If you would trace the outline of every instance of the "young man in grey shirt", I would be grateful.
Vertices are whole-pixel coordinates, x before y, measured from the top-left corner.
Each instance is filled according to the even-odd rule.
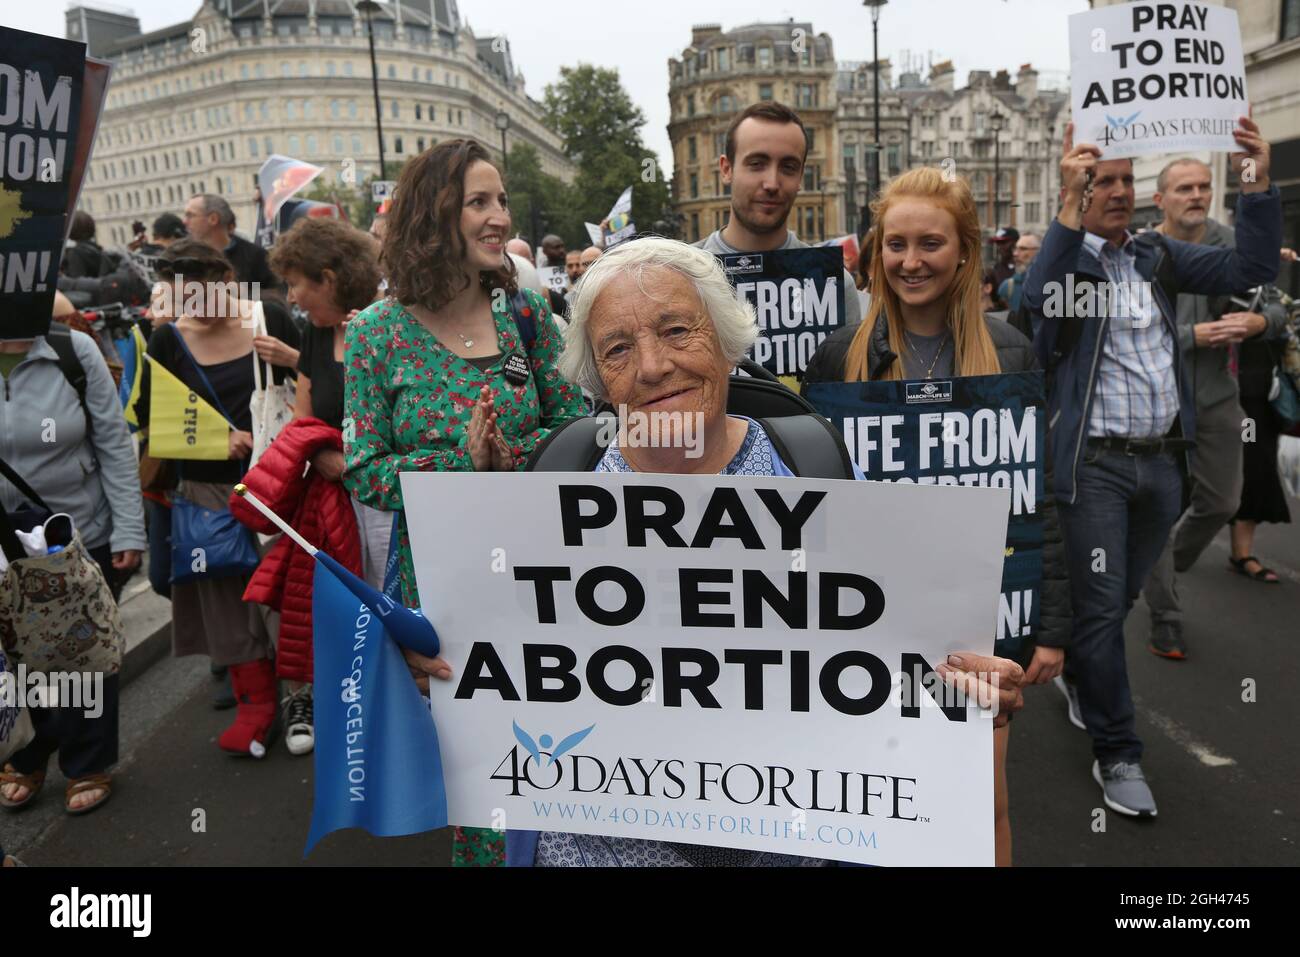
[[[807,153],[807,138],[804,125],[795,112],[776,102],[764,102],[752,105],[737,116],[726,133],[725,153],[719,160],[722,182],[731,187],[731,215],[728,225],[695,244],[716,255],[763,252],[809,247],[785,226],[801,187]],[[860,302],[851,273],[844,269],[841,293],[844,303],[844,325],[856,325],[862,318]]]

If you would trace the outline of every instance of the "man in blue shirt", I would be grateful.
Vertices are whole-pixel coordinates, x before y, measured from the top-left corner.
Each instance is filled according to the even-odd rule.
[[[1035,346],[1048,373],[1048,441],[1070,573],[1075,629],[1062,684],[1070,704],[1071,720],[1091,734],[1095,759],[1092,772],[1110,809],[1130,816],[1155,817],[1157,805],[1141,770],[1142,743],[1137,736],[1124,650],[1123,623],[1182,508],[1187,452],[1195,435],[1195,402],[1178,343],[1175,307],[1177,293],[1231,294],[1275,279],[1282,236],[1281,198],[1269,179],[1270,150],[1252,119],[1242,118],[1234,136],[1243,151],[1231,157],[1241,179],[1233,249],[1190,244],[1152,232],[1136,238],[1129,230],[1135,202],[1132,162],[1127,159],[1102,161],[1098,146],[1073,143],[1073,123],[1067,129],[1061,166],[1062,206],[1027,277],[1023,295],[1036,329]]]

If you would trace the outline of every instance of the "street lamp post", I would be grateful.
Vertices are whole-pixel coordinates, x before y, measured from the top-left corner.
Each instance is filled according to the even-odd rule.
[[[386,180],[386,169],[384,139],[382,124],[382,111],[379,93],[377,68],[372,18],[372,14],[380,10],[379,4],[373,0],[361,0],[356,5],[357,10],[364,12],[366,18],[370,60],[372,68],[372,84],[376,115],[380,169],[380,180]]]
[[[994,137],[995,154],[994,159],[993,206],[993,231],[995,236],[998,228],[999,212],[1000,154],[1000,133],[1003,127],[1004,119],[1003,115],[995,111],[990,118],[990,124]]]
[[[509,174],[508,169],[507,138],[506,140],[507,131],[510,125],[510,117],[508,113],[503,110],[497,112],[495,119],[495,126],[500,130],[501,134],[503,161],[503,173],[507,178]]]
[[[886,4],[888,0],[863,0],[864,6],[868,7],[871,12],[873,39],[873,112],[874,132],[873,136],[871,189],[873,195],[878,194],[880,187],[880,152],[882,148],[880,136],[880,98],[879,93],[880,81],[878,47],[878,22],[881,8]]]

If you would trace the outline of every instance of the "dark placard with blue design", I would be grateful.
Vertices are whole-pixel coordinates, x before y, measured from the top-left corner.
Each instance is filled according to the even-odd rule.
[[[757,253],[719,254],[723,267],[737,293],[755,307],[760,335],[752,353],[754,360],[778,376],[800,377],[820,343],[844,324],[844,262],[840,246],[777,250]]]
[[[0,321],[0,339],[25,339],[48,332],[67,222],[73,169],[76,163],[86,44],[0,27],[0,291],[5,305]]]
[[[841,431],[853,458],[868,480],[924,484],[1008,487],[1012,492],[997,632],[997,654],[1028,664],[1039,621],[1043,534],[1040,505],[1044,492],[1044,378],[1041,371],[937,380],[809,384],[804,396]]]

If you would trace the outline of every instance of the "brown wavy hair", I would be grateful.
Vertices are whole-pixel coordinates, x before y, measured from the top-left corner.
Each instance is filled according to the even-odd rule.
[[[882,378],[893,381],[904,378],[901,350],[908,347],[903,330],[900,301],[886,278],[883,253],[884,232],[883,219],[892,205],[905,197],[928,200],[951,214],[955,219],[964,264],[959,267],[947,293],[948,324],[954,341],[954,375],[962,376],[997,374],[1002,370],[981,309],[981,236],[977,210],[967,182],[959,177],[949,181],[940,169],[920,166],[893,179],[872,205],[872,228],[866,248],[870,257],[871,297],[870,309],[853,338],[845,361],[845,381],[864,381],[869,378],[868,357],[871,334],[883,310],[886,317],[888,337],[899,357],[891,363]]]
[[[436,312],[467,287],[461,270],[467,251],[460,229],[466,171],[475,161],[491,162],[489,152],[474,139],[454,139],[433,146],[405,164],[397,183],[382,248],[382,260],[388,272],[390,294],[405,305],[417,304]],[[512,296],[517,290],[516,271],[512,260],[504,254],[501,269],[480,272],[480,284],[486,292],[500,287]]]
[[[344,313],[354,309],[364,309],[376,300],[380,275],[373,240],[369,235],[340,220],[321,218],[310,218],[301,221],[277,240],[269,255],[270,266],[279,276],[292,269],[316,283],[323,282],[323,271],[328,269],[336,275],[335,304]]]

